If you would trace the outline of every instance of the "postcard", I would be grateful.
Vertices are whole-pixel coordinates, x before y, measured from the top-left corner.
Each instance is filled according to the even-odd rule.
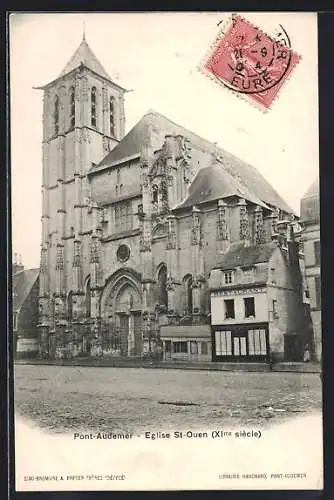
[[[9,338],[13,348],[15,438],[15,486],[17,491],[224,490],[306,490],[323,489],[321,284],[320,255],[317,19],[316,13],[193,12],[125,13],[11,13],[9,17],[12,207],[12,327]]]

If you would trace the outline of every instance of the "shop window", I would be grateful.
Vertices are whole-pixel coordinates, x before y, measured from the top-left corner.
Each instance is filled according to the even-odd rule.
[[[186,341],[180,341],[178,342],[173,342],[173,353],[187,353],[188,351],[188,346]]]
[[[170,354],[171,350],[171,342],[170,340],[166,340],[165,343],[165,352],[169,352]]]
[[[227,284],[232,284],[233,282],[233,272],[231,271],[226,271],[228,272],[224,272],[224,283]]]
[[[314,244],[314,251],[315,265],[320,265],[321,261],[320,245],[320,241],[315,241]]]
[[[215,334],[215,347],[216,355],[221,356],[228,356],[232,355],[232,340],[231,331],[216,331]]]
[[[251,355],[266,355],[267,351],[266,342],[266,337],[265,330],[263,329],[251,329],[253,330],[248,330],[248,354]]]
[[[192,355],[197,355],[198,353],[198,343],[195,341],[191,341],[190,346],[190,350]]]
[[[201,344],[201,354],[203,355],[207,355],[208,353],[208,343],[204,341],[202,341]]]
[[[245,318],[255,317],[255,302],[254,297],[249,297],[251,298],[244,298],[244,304],[245,314]]]
[[[225,314],[225,319],[234,319],[235,317],[235,313],[234,300],[232,299],[227,299],[229,300],[224,300]]]

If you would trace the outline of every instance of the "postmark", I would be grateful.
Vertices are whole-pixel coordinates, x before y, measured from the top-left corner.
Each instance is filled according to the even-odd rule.
[[[301,58],[292,48],[289,35],[281,24],[274,36],[270,36],[239,15],[233,15],[226,27],[221,30],[210,52],[199,68],[203,72],[228,89],[251,100],[265,110],[269,109],[280,90]]]

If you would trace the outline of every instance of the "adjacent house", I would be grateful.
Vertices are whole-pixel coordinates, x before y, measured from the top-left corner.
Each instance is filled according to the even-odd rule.
[[[321,308],[321,263],[320,240],[320,214],[319,191],[319,179],[317,179],[310,187],[301,200],[301,217],[300,222],[303,228],[301,239],[303,243],[305,267],[305,275],[309,292],[309,298],[314,337],[313,338],[313,346],[311,346],[315,360],[320,361],[322,352]]]
[[[288,361],[301,361],[306,336],[302,296],[302,281],[298,263],[298,245],[293,241],[288,241],[286,245],[275,241],[256,246],[237,243],[231,246],[211,273],[209,283],[211,294],[212,361],[261,361],[265,362]]]
[[[38,352],[38,339],[37,331],[38,317],[39,283],[39,269],[24,269],[23,265],[14,260],[13,266],[12,283],[12,301],[13,323],[13,351],[14,357],[35,357]]]

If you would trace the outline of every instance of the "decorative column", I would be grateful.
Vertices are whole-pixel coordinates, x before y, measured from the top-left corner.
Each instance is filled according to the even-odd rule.
[[[168,200],[169,208],[173,208],[177,203],[177,195],[176,176],[177,166],[175,156],[175,149],[174,138],[170,135],[166,135],[164,149],[166,161],[167,184],[168,196]]]
[[[176,319],[179,313],[179,309],[177,305],[176,296],[176,286],[179,285],[177,263],[177,253],[178,249],[177,238],[177,226],[176,228],[177,221],[175,215],[169,215],[167,219],[168,226],[167,241],[166,249],[167,251],[167,274],[168,272],[167,281],[168,309],[169,319],[170,321],[172,318]]]
[[[228,212],[229,208],[227,204],[222,199],[218,201],[218,207],[216,227],[217,254],[224,253],[229,243],[230,236],[229,231],[229,221]]]
[[[151,339],[156,331],[155,324],[154,285],[152,250],[152,230],[151,205],[149,179],[148,174],[152,165],[154,155],[150,137],[151,132],[153,131],[149,130],[149,139],[143,146],[141,153],[141,177],[143,210],[139,217],[141,228],[141,233],[139,243],[139,247],[141,259],[142,289],[142,295],[143,299],[142,310],[143,332],[145,342],[149,341],[149,346],[151,346]]]
[[[202,270],[203,272],[202,253],[201,249],[202,245],[201,213],[198,208],[194,206],[192,213],[192,275],[193,277],[192,282],[193,310],[193,315],[199,315],[201,312],[201,290],[203,279]]]
[[[254,211],[253,234],[253,240],[255,245],[264,244],[266,239],[265,236],[264,224],[263,217],[263,211],[261,207],[257,205]]]
[[[102,356],[103,352],[102,336],[100,303],[100,297],[102,288],[101,277],[102,279],[101,258],[102,251],[101,244],[102,232],[100,210],[96,203],[92,203],[92,232],[90,240],[90,281],[91,305],[90,309],[91,313],[90,321],[92,336],[92,344],[94,348],[92,350],[92,355]]]
[[[246,243],[244,244],[249,244],[249,236],[250,238],[249,229],[249,219],[247,209],[247,205],[246,200],[242,199],[239,202],[238,206],[239,204],[240,225],[240,240],[244,241]]]

